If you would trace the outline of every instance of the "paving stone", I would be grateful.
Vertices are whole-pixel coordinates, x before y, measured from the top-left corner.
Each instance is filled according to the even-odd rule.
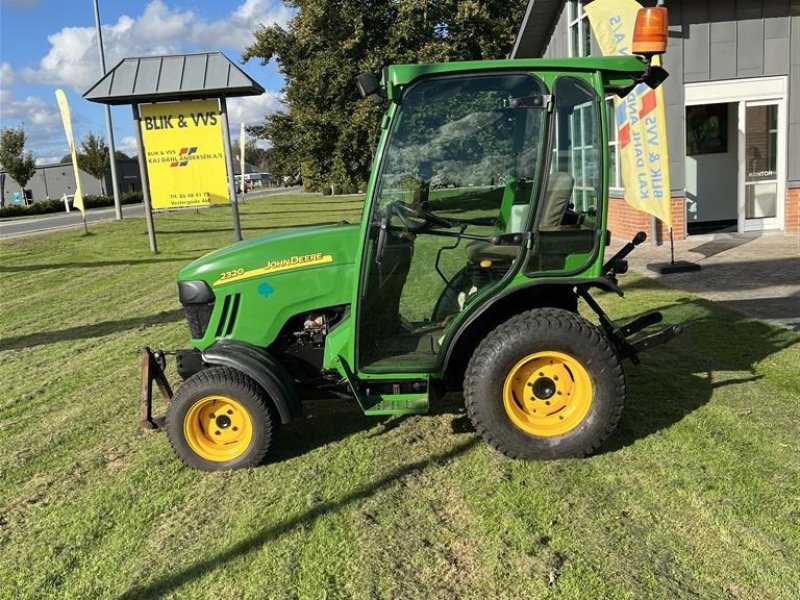
[[[675,260],[685,260],[702,266],[700,271],[661,275],[646,268],[649,263],[670,262],[669,244],[654,246],[647,240],[627,257],[631,269],[671,287],[688,291],[712,301],[718,302],[746,315],[765,320],[800,332],[800,235],[780,232],[760,234],[718,234],[711,236],[694,236],[684,241],[675,242]],[[623,244],[618,240],[614,240],[606,256]]]

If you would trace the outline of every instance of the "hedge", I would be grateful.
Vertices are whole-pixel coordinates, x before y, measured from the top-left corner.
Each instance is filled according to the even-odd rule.
[[[12,204],[0,209],[0,218],[7,217],[25,216],[59,212],[65,212],[64,204],[61,199],[52,199],[33,202],[27,207],[21,204]],[[112,196],[86,195],[84,198],[84,208],[89,209],[112,206],[114,205],[114,200]],[[141,191],[122,195],[120,199],[121,203],[125,205],[134,204],[142,203],[142,196]]]

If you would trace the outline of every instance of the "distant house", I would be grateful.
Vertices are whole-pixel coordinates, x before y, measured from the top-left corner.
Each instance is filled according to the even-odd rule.
[[[795,0],[668,0],[669,40],[663,63],[670,75],[663,85],[667,117],[673,220],[676,237],[719,231],[741,232],[771,230],[800,231],[800,21],[800,2]],[[600,55],[599,49],[590,28],[582,0],[530,0],[512,52],[514,58]],[[617,157],[617,129],[611,109],[609,177],[612,189],[608,222],[614,236],[629,238],[636,230],[648,230],[648,216],[631,208],[622,199],[622,185]],[[655,2],[646,0],[639,2],[650,7]]]
[[[71,164],[51,164],[38,166],[36,171],[25,187],[25,196],[34,201],[61,198],[64,194],[71,195],[75,193],[75,181],[74,172]],[[122,194],[141,191],[142,187],[137,159],[117,159],[117,171],[120,193]],[[82,190],[85,195],[100,195],[103,188],[99,180],[81,170],[80,175]],[[14,204],[15,195],[21,199],[22,195],[20,186],[9,174],[2,171],[6,175],[3,194],[6,205]],[[106,174],[104,185],[106,193],[111,194],[111,177],[110,172]]]
[[[268,185],[274,182],[272,174],[259,171],[258,167],[248,162],[245,162],[245,181],[250,188]],[[233,167],[235,182],[238,190],[240,184],[241,172],[240,165],[238,160],[233,160]]]

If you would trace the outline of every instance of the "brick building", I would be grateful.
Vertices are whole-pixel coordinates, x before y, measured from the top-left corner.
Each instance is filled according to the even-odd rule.
[[[800,232],[800,0],[666,0],[670,20],[668,49],[662,60],[670,76],[663,85],[667,119],[674,235],[678,239],[702,233],[780,230]],[[534,57],[581,56],[600,54],[583,7],[583,0],[530,0],[512,52],[514,58]],[[650,216],[629,207],[622,198],[623,187],[617,157],[616,127],[612,124],[609,138],[611,195],[608,224],[615,237],[629,238],[637,230],[649,231]],[[659,226],[659,238],[665,237]]]

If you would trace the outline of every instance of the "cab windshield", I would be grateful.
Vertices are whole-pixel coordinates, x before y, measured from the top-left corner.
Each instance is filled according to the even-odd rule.
[[[449,77],[425,80],[413,86],[405,95],[394,123],[378,185],[373,218],[398,228],[424,232],[447,227],[460,229],[463,224],[481,229],[472,233],[496,231],[498,225],[505,231],[522,228],[522,209],[513,210],[513,206],[528,206],[533,184],[538,179],[544,126],[544,86],[536,77],[520,74]]]

